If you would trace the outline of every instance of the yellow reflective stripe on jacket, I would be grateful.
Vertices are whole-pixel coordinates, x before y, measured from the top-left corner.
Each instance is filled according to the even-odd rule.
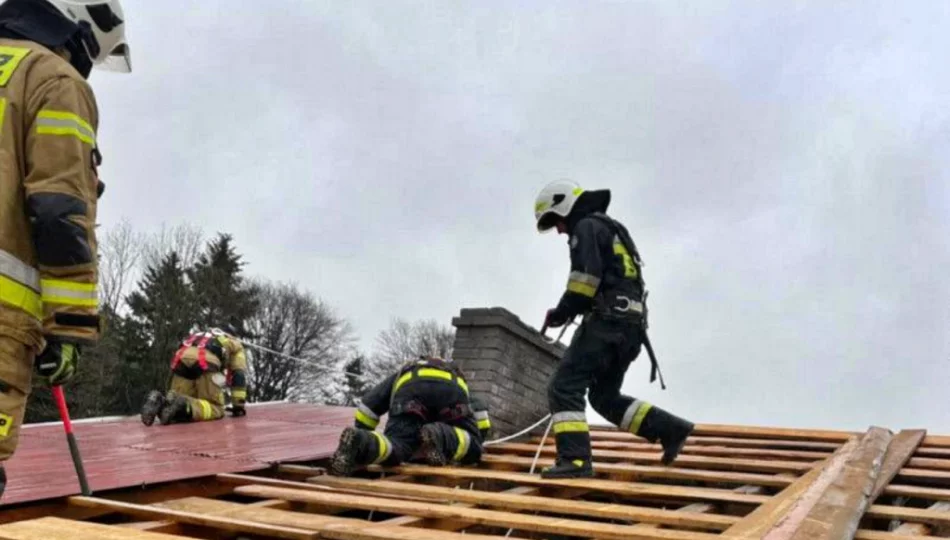
[[[5,276],[0,275],[0,302],[22,310],[39,320],[43,319],[43,311],[41,299],[39,294],[31,289]]]
[[[458,427],[454,428],[458,441],[458,445],[453,458],[454,461],[460,461],[468,452],[470,445],[470,436],[468,432]]]
[[[91,283],[85,283],[61,280],[41,279],[42,299],[43,303],[50,303],[86,307],[98,307],[98,301],[96,285]]]
[[[434,368],[422,368],[418,370],[418,375],[423,378],[435,378],[452,381],[453,377],[452,373],[442,370]],[[413,370],[399,377],[393,387],[393,394],[405,384],[413,378]],[[463,390],[467,394],[469,394],[469,390],[465,381],[461,377],[457,377],[457,383]]]
[[[596,288],[588,284],[576,281],[569,281],[567,286],[567,290],[588,297],[594,297],[596,293]]]
[[[43,316],[42,301],[39,293],[40,287],[39,274],[36,269],[24,263],[13,255],[0,249],[0,302],[22,310],[41,320]]]
[[[356,420],[362,424],[372,429],[373,429],[379,424],[379,420],[374,419],[368,416],[361,410],[357,409],[356,414],[355,412]]]
[[[79,116],[73,113],[66,111],[58,111],[43,109],[37,115],[36,122],[36,130],[37,134],[43,134],[73,136],[85,143],[95,146],[95,132],[91,125]]]

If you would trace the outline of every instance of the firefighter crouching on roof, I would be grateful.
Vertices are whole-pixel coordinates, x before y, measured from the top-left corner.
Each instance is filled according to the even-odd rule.
[[[35,369],[41,381],[49,386],[63,385],[75,375],[82,347],[98,342],[100,331],[97,295],[97,243],[96,238],[97,200],[104,188],[97,175],[100,156],[97,145],[98,111],[95,96],[86,79],[93,67],[130,72],[121,9],[117,1],[9,0],[0,4],[0,494],[5,489],[6,475],[1,464],[14,455]]]
[[[184,422],[220,420],[225,414],[224,386],[230,386],[233,416],[244,416],[247,391],[247,381],[246,377],[247,363],[244,348],[238,339],[218,329],[211,329],[210,331],[194,333],[184,340],[171,362],[172,376],[171,387],[166,395],[157,390],[150,392],[141,411],[141,421],[148,426],[152,425],[157,415],[162,425]]]
[[[675,459],[693,428],[693,424],[646,402],[621,394],[620,389],[628,366],[638,355],[646,337],[645,288],[639,254],[626,228],[605,213],[610,202],[610,190],[584,190],[572,181],[556,181],[544,187],[535,202],[535,217],[540,233],[553,229],[569,236],[571,268],[567,288],[556,307],[548,311],[544,324],[551,327],[561,327],[580,313],[586,315],[553,375],[548,390],[557,450],[556,465],[542,470],[542,478],[568,478],[593,476],[589,430],[585,414],[585,392],[590,388],[589,399],[594,409],[610,422],[652,442],[660,441],[664,451],[662,462],[667,465]]]
[[[392,466],[408,461],[418,450],[427,464],[439,466],[452,462],[464,464],[476,463],[481,459],[483,441],[491,426],[487,410],[483,403],[470,393],[462,372],[449,360],[421,356],[419,360],[410,361],[365,394],[355,414],[355,427],[345,428],[331,462],[330,473],[339,476],[350,476],[356,468],[372,464]],[[375,431],[381,416],[388,412],[389,416],[383,433]]]

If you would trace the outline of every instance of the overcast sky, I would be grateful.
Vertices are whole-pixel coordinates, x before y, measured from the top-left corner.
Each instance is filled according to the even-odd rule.
[[[536,327],[562,292],[569,267],[566,239],[534,232],[533,199],[544,183],[562,177],[614,192],[610,213],[627,224],[643,255],[651,303],[651,335],[670,389],[648,386],[649,363],[644,354],[627,375],[625,390],[697,421],[862,429],[871,424],[950,433],[950,236],[949,5],[944,2],[801,1],[791,2],[411,2],[125,0],[134,69],[131,77],[98,72],[91,78],[101,107],[102,178],[108,185],[99,216],[105,229],[125,218],[142,231],[187,221],[206,230],[232,232],[252,274],[299,282],[332,304],[354,323],[366,347],[393,317],[450,319],[463,307],[505,306]]]

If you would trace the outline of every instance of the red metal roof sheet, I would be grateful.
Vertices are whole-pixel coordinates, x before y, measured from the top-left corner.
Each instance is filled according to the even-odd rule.
[[[349,408],[290,403],[250,404],[247,416],[240,418],[227,418],[214,422],[145,427],[136,416],[99,422],[74,422],[74,428],[91,488],[94,492],[212,475],[229,472],[243,472],[264,468],[276,462],[301,461],[325,458],[332,455],[343,427],[352,423],[353,411]],[[0,506],[79,494],[79,488],[61,423],[25,426],[20,435],[20,444],[16,454],[5,464],[8,481]]]

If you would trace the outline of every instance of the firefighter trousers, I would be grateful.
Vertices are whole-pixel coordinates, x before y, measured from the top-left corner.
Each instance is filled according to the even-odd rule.
[[[356,457],[356,465],[380,464],[387,466],[395,466],[410,460],[422,444],[421,431],[424,425],[431,425],[437,427],[441,442],[441,446],[446,462],[457,462],[461,464],[477,463],[481,459],[482,449],[482,439],[474,417],[470,417],[450,422],[429,422],[416,414],[399,414],[389,418],[383,433],[360,429],[360,449]]]
[[[36,351],[15,338],[0,334],[0,462],[6,461],[13,455],[17,447],[19,433],[24,417],[28,398],[31,390],[34,362]]]
[[[629,365],[639,354],[642,343],[642,332],[639,321],[630,319],[604,318],[593,315],[583,322],[577,331],[551,379],[548,386],[549,405],[552,416],[558,459],[570,461],[580,459],[589,461],[591,457],[589,426],[586,419],[585,393],[589,390],[589,399],[593,408],[611,423],[636,433],[650,405],[621,393],[620,389]]]
[[[222,419],[225,414],[225,399],[222,386],[216,383],[213,376],[224,377],[218,372],[204,371],[199,377],[193,380],[174,374],[171,383],[170,390],[176,394],[185,397],[188,401],[193,421],[210,421]]]

